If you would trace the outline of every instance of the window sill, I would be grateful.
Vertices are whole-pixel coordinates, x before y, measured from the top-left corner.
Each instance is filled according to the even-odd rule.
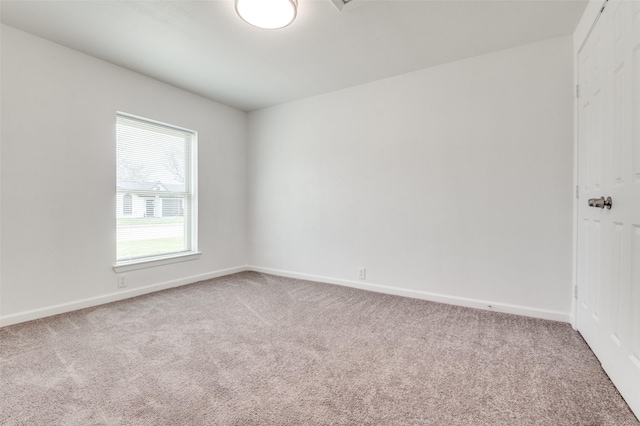
[[[165,256],[161,256],[152,258],[138,259],[116,263],[113,267],[114,273],[119,273],[148,268],[187,261],[196,260],[201,256],[201,252],[187,252],[189,253],[184,253]]]

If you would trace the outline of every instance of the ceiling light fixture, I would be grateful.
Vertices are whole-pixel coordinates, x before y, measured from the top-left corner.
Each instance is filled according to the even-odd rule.
[[[254,26],[265,29],[277,29],[282,28],[290,24],[295,19],[297,12],[297,0],[235,0],[235,8],[238,15],[246,22]]]

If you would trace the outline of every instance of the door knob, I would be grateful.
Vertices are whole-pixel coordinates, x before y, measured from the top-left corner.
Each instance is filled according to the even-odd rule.
[[[606,200],[604,197],[597,198],[599,199],[593,198],[588,200],[588,204],[590,207],[594,207],[604,209],[605,207],[610,210],[612,207],[612,198],[607,196]]]

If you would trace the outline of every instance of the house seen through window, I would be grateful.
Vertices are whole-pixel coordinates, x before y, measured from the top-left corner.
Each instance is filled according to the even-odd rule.
[[[196,132],[123,114],[118,114],[116,121],[116,257],[118,263],[127,263],[196,252],[195,164]]]

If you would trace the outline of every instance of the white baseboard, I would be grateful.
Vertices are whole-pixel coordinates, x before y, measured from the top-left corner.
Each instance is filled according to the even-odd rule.
[[[17,313],[4,316],[0,316],[0,327],[11,325],[86,308],[126,299],[162,290],[245,271],[254,271],[274,275],[339,285],[377,292],[467,307],[564,322],[570,322],[570,313],[483,300],[466,298],[414,290],[398,287],[335,278],[248,265],[236,267],[188,277],[104,295]]]
[[[0,327],[1,327],[51,316],[86,308],[122,300],[170,288],[177,287],[197,282],[245,271],[247,270],[245,265],[188,277],[127,290],[75,301],[22,312],[17,313],[4,316],[0,316]]]
[[[570,313],[509,304],[491,301],[467,298],[434,293],[426,292],[391,286],[335,278],[281,270],[248,265],[246,270],[286,277],[322,282],[356,288],[371,291],[402,296],[460,306],[512,314],[542,319],[564,322],[570,322]]]

